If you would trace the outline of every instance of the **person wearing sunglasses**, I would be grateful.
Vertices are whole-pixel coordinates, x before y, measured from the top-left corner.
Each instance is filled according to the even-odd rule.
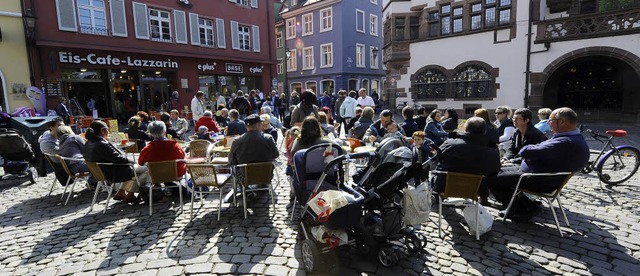
[[[510,142],[514,132],[515,132],[515,128],[513,122],[511,118],[511,111],[510,107],[506,106],[498,106],[495,111],[496,120],[494,124],[495,124],[498,132],[499,138],[499,143],[498,147],[502,156],[510,146],[511,142]]]

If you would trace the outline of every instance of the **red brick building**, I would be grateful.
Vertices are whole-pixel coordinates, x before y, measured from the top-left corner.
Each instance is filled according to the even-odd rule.
[[[24,5],[37,17],[35,46],[30,47],[32,66],[37,86],[45,88],[48,108],[53,108],[57,104],[56,99],[61,96],[77,100],[72,102],[72,109],[78,109],[74,102],[84,110],[73,112],[89,114],[86,103],[92,97],[95,101],[100,117],[111,117],[136,110],[158,111],[164,107],[173,91],[179,91],[181,110],[189,104],[196,91],[201,90],[212,100],[220,93],[228,98],[235,91],[257,89],[270,92],[272,80],[276,75],[273,69],[276,59],[272,31],[274,27],[273,0],[232,0],[202,1],[174,0],[57,0],[53,1],[25,1]]]

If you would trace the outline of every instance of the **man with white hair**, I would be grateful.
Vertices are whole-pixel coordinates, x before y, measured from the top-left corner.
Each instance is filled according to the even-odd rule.
[[[189,127],[189,125],[187,121],[183,118],[179,117],[179,113],[177,109],[174,109],[170,111],[170,118],[171,123],[174,128],[180,139],[184,140],[184,134],[188,131]]]
[[[170,140],[166,138],[166,125],[161,121],[153,121],[148,126],[148,133],[155,139],[146,145],[140,153],[138,160],[138,165],[144,165],[148,162],[153,162],[162,161],[183,159],[185,158],[185,154],[181,146],[174,140]],[[178,176],[183,176],[186,172],[186,162],[178,162],[177,165]]]
[[[196,122],[195,129],[198,130],[200,126],[205,126],[207,127],[209,131],[215,132],[219,132],[219,129],[216,123],[213,118],[213,113],[208,110],[204,112],[202,117]]]
[[[365,88],[361,88],[359,91],[359,96],[360,96],[356,101],[357,105],[361,106],[363,108],[368,106],[374,108],[375,108],[375,102],[374,102],[372,97],[368,96]]]
[[[270,107],[266,106],[261,108],[261,114],[265,114],[269,115],[270,119],[270,123],[273,127],[277,129],[281,129],[283,126],[279,119],[275,116],[272,113],[272,111]]]

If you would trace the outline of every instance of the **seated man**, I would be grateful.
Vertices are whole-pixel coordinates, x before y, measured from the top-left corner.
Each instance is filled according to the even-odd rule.
[[[229,110],[223,106],[219,106],[218,109],[218,111],[216,111],[215,120],[219,127],[221,127],[226,128],[229,124]]]
[[[436,165],[436,170],[475,174],[487,176],[495,176],[498,172],[500,168],[500,156],[496,149],[488,147],[484,133],[486,128],[486,124],[485,120],[479,117],[470,117],[465,124],[465,133],[454,135],[456,136],[446,140],[440,147],[442,151],[439,158],[440,162]],[[434,190],[437,192],[444,192],[446,181],[445,176],[436,174],[433,180]],[[482,182],[479,193],[481,198],[480,203],[484,205],[487,201],[488,193],[486,182]]]
[[[208,111],[205,111],[202,117],[197,120],[195,127],[196,131],[201,126],[205,126],[209,129],[207,130],[218,133],[219,129],[216,123],[213,118],[213,115],[211,111],[207,110]]]
[[[51,121],[47,124],[48,130],[43,133],[38,139],[38,140],[42,153],[47,154],[55,155],[59,153],[59,143],[56,130],[59,126],[64,125],[64,121],[60,116]],[[53,158],[51,159],[54,172],[56,178],[62,185],[66,185],[69,176],[66,173],[62,167],[58,162],[58,158]]]
[[[185,153],[180,145],[174,140],[170,140],[166,138],[166,127],[164,123],[160,121],[154,121],[149,124],[148,129],[149,134],[154,138],[140,153],[138,160],[138,164],[141,166],[148,162],[165,161],[170,160],[185,159]],[[186,173],[186,162],[177,162],[177,168],[178,176],[181,177]]]
[[[386,128],[393,120],[392,112],[388,110],[383,110],[380,114],[380,118],[376,121],[372,123],[366,131],[362,139],[364,143],[381,142],[383,137],[386,133]],[[364,117],[364,111],[363,114]]]
[[[502,160],[502,164],[520,164],[522,160],[518,153],[525,145],[537,144],[547,139],[545,135],[536,128],[534,126],[532,122],[532,112],[527,108],[520,108],[516,110],[512,119],[516,130],[511,139],[510,147],[507,150]]]
[[[62,125],[57,128],[56,132],[60,145],[58,154],[63,157],[77,159],[83,159],[83,155],[82,153],[85,143],[83,138],[75,134],[69,126]],[[84,161],[80,161],[64,160],[70,172],[75,175],[75,174],[83,172],[89,172],[89,169]],[[88,183],[93,189],[97,185],[97,181],[93,177],[89,177]]]
[[[178,136],[178,139],[182,140],[186,140],[184,135],[189,129],[189,123],[183,118],[179,117],[179,111],[174,109],[170,111],[171,123],[174,128],[175,129]]]
[[[230,122],[225,134],[226,136],[241,135],[247,132],[246,124],[238,119],[240,115],[238,111],[234,109],[233,109],[229,111]]]
[[[520,166],[503,167],[501,172],[497,176],[489,180],[489,188],[496,200],[506,207],[511,199],[520,176],[525,173],[577,172],[581,170],[588,161],[590,154],[588,145],[577,127],[577,114],[571,109],[567,107],[555,109],[551,114],[548,122],[554,134],[552,138],[538,144],[525,146],[519,151],[522,161]],[[521,195],[514,202],[510,213],[505,215],[515,220],[528,220],[539,211],[539,207],[526,196]],[[559,177],[557,181],[548,179],[541,181],[529,179],[521,183],[521,187],[532,191],[545,193],[554,191],[560,184],[563,177]]]
[[[251,114],[244,120],[247,128],[247,132],[233,141],[230,152],[229,161],[231,165],[250,163],[267,162],[271,162],[279,156],[279,152],[272,136],[262,132],[262,119],[257,114]]]

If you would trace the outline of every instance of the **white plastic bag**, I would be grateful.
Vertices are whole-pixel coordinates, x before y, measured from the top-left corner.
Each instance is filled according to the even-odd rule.
[[[333,248],[343,245],[348,244],[348,237],[347,233],[343,230],[332,230],[328,229],[321,225],[317,226],[311,227],[310,231],[314,238],[318,241],[322,243],[329,243],[330,247]]]
[[[482,235],[490,231],[493,223],[493,217],[483,205],[479,205],[479,223],[478,227],[479,231],[479,235]],[[468,206],[463,209],[463,215],[469,227],[470,236],[471,235],[475,236],[476,224],[475,220],[476,216],[476,206]]]
[[[431,205],[432,193],[430,188],[425,182],[414,188],[410,187],[406,189],[405,188],[403,200],[404,204],[403,208],[404,214],[404,221],[406,225],[416,225],[424,223],[428,221],[431,210]]]
[[[338,190],[328,190],[326,191],[321,191],[307,203],[313,212],[318,215],[317,221],[324,222],[328,220],[330,215],[338,209],[348,204],[348,199],[344,196],[349,195]]]

